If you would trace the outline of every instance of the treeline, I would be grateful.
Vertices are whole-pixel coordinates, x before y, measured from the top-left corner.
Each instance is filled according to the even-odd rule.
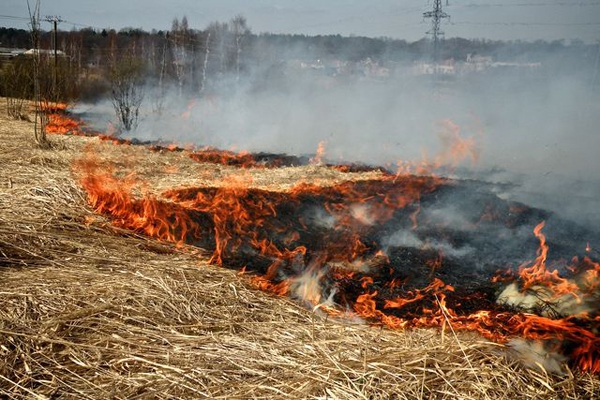
[[[412,61],[426,59],[431,56],[431,44],[427,38],[412,42],[400,39],[331,35],[310,36],[299,34],[278,34],[268,33],[254,34],[247,28],[245,18],[237,16],[228,23],[213,22],[204,30],[190,29],[186,18],[174,21],[172,29],[168,31],[158,30],[147,31],[137,28],[125,28],[118,31],[111,29],[98,30],[89,28],[69,31],[59,31],[59,48],[64,51],[78,50],[76,56],[84,63],[92,62],[101,64],[106,58],[107,50],[116,44],[119,49],[125,48],[132,43],[139,43],[140,48],[151,49],[157,55],[156,49],[169,43],[173,44],[184,35],[189,49],[196,52],[202,51],[212,45],[218,52],[232,45],[231,34],[240,34],[242,28],[245,39],[244,46],[248,49],[253,49],[254,58],[281,59],[308,57],[327,59],[333,58],[351,61],[365,60],[367,57],[378,61]],[[444,40],[441,50],[442,59],[464,60],[468,54],[489,55],[501,60],[509,60],[531,58],[533,62],[545,57],[550,53],[577,54],[595,54],[597,44],[589,45],[580,40],[526,41],[506,41],[483,39],[452,38]],[[0,47],[19,48],[31,48],[30,37],[28,30],[0,27]],[[42,32],[40,39],[43,48],[51,48],[52,40],[52,32]]]
[[[89,28],[69,31],[59,31],[56,47],[62,52],[55,61],[52,52],[42,53],[42,62],[48,65],[44,85],[52,89],[54,98],[66,100],[73,99],[92,100],[119,91],[118,85],[123,83],[148,86],[158,91],[154,98],[160,98],[160,92],[174,87],[181,94],[197,95],[211,90],[217,85],[234,84],[249,71],[261,71],[268,80],[270,75],[282,76],[287,61],[338,60],[342,62],[357,62],[370,59],[382,66],[410,65],[416,61],[431,59],[431,41],[425,38],[415,42],[386,38],[346,37],[339,35],[310,36],[294,34],[252,33],[244,17],[237,16],[227,22],[215,22],[201,30],[190,28],[187,18],[175,19],[170,30],[163,31],[126,28],[118,31],[111,29],[98,30]],[[465,60],[469,54],[488,56],[500,61],[541,62],[566,71],[578,71],[580,65],[594,65],[598,52],[598,46],[586,44],[580,41],[516,41],[472,40],[453,38],[444,41],[440,51],[443,59]],[[26,56],[0,60],[0,95],[29,98],[33,92],[30,61]],[[0,28],[0,47],[27,49],[31,47],[30,31],[9,28]],[[54,49],[52,32],[40,32],[39,40],[41,49]]]
[[[213,23],[203,31],[190,29],[186,18],[175,19],[171,30],[147,32],[139,29],[106,30],[98,31],[91,29],[68,31],[59,31],[57,45],[59,56],[56,62],[57,71],[62,89],[62,96],[68,98],[86,98],[105,95],[110,89],[110,78],[121,69],[127,69],[126,64],[134,65],[149,83],[163,86],[174,84],[182,91],[204,91],[208,77],[220,74],[239,76],[248,64],[249,55],[247,39],[251,35],[242,16],[233,18],[229,23]],[[0,61],[1,80],[0,95],[21,95],[28,96],[31,92],[31,79],[27,79],[30,61],[23,55]],[[25,49],[31,48],[29,31],[0,27],[0,46]],[[40,48],[49,50],[53,49],[52,32],[40,32]],[[43,62],[49,64],[49,71],[54,68],[53,51],[42,53]],[[21,93],[16,93],[10,88],[16,85],[15,78],[19,84]]]

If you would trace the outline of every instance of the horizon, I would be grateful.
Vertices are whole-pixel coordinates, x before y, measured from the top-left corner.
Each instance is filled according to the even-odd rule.
[[[127,2],[108,0],[101,6],[87,2],[68,0],[61,0],[50,3],[41,3],[40,16],[59,15],[64,21],[59,24],[59,29],[65,31],[75,29],[91,28],[101,30],[141,29],[148,32],[169,30],[174,19],[186,16],[192,29],[203,30],[213,21],[227,22],[236,15],[244,15],[253,34],[265,33],[316,36],[334,35],[397,39],[412,42],[428,37],[431,21],[423,18],[423,13],[432,10],[431,1],[417,0],[404,1],[401,5],[392,0],[382,0],[375,4],[368,4],[355,0],[331,0],[324,4],[315,0],[310,0],[297,4],[289,0],[260,0],[249,3],[241,0],[225,0],[218,2],[177,0],[167,5],[157,1],[132,0]],[[542,0],[513,1],[500,3],[494,0],[456,0],[442,3],[444,11],[451,17],[442,21],[441,28],[448,39],[454,38],[533,42],[538,40],[553,41],[562,39],[567,41],[580,40],[590,45],[600,40],[600,0],[586,0],[574,2]],[[27,0],[4,0],[0,6],[0,23],[6,28],[29,29]],[[50,23],[43,23],[41,28],[50,30]]]
[[[587,42],[578,38],[565,39],[567,38],[553,39],[501,39],[479,38],[469,38],[458,36],[453,37],[443,37],[441,41],[464,40],[475,42],[479,41],[488,42],[497,42],[504,43],[508,45],[522,43],[526,44],[562,42],[566,46],[580,42],[587,46],[600,46],[600,39],[596,42]],[[403,41],[409,44],[416,43],[425,40],[432,40],[428,35],[412,40],[401,38],[382,36],[375,37],[351,34],[346,35],[337,33],[321,34],[311,34],[288,32],[252,32],[248,33],[257,37],[261,35],[304,36],[308,38],[334,36],[339,36],[343,38],[362,38],[386,41]],[[169,31],[172,29],[155,29],[157,28],[146,29],[138,27],[125,27],[117,29],[110,27],[83,27],[71,29],[61,29],[59,25],[58,32],[69,32],[90,29],[98,34],[105,30],[107,32],[114,31],[118,34],[125,32],[138,30],[151,35]],[[21,28],[10,26],[0,24],[0,29],[15,29],[28,31],[28,28]],[[205,31],[207,27],[203,28],[189,28],[199,33]],[[47,34],[51,33],[53,29],[47,29],[41,28],[40,32]],[[0,48],[4,44],[0,41]],[[228,21],[218,21],[221,22],[230,22]]]

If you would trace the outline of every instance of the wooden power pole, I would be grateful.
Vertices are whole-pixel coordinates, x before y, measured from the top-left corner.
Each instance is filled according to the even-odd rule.
[[[58,66],[58,48],[57,50],[58,45],[57,28],[59,23],[65,21],[59,16],[47,16],[43,19],[47,22],[51,22],[53,26],[53,41],[54,59],[53,82],[53,93],[57,98],[58,88],[57,82]],[[54,100],[56,101],[59,99],[55,98]]]

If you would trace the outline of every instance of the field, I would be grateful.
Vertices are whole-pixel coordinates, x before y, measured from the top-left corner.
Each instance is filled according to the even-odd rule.
[[[583,399],[600,397],[600,378],[571,370],[557,377],[535,367],[535,356],[516,357],[514,351],[470,333],[454,332],[450,323],[445,329],[387,330],[356,319],[336,319],[284,297],[278,297],[256,289],[247,275],[207,263],[210,255],[200,249],[160,242],[118,228],[90,209],[78,180],[77,160],[92,153],[109,164],[133,171],[138,179],[148,182],[147,192],[180,185],[216,185],[242,173],[237,168],[193,162],[184,151],[152,151],[142,146],[118,145],[92,137],[51,135],[52,149],[43,150],[35,147],[31,122],[9,120],[3,107],[0,111],[0,394],[5,398],[123,398],[306,398],[325,399],[376,398],[415,399]],[[377,172],[346,174],[324,167],[313,166],[250,170],[255,187],[282,190],[300,181],[317,180],[322,186],[349,179],[363,179]],[[521,358],[525,357],[534,368],[524,368]]]

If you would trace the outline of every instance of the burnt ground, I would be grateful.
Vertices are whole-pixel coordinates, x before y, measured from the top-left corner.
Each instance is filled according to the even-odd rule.
[[[181,248],[113,226],[115,222],[95,213],[87,205],[74,162],[92,152],[105,158],[119,176],[134,171],[138,179],[148,183],[146,190],[157,193],[176,187],[218,187],[241,172],[231,168],[193,162],[185,152],[149,151],[141,146],[118,146],[89,137],[51,136],[52,149],[39,149],[33,143],[31,122],[10,120],[0,112],[1,167],[0,174],[0,277],[3,288],[0,293],[0,396],[12,399],[44,398],[369,398],[510,399],[521,397],[544,399],[598,398],[598,377],[575,369],[562,376],[539,371],[537,354],[490,342],[473,333],[434,329],[393,330],[374,328],[361,319],[324,317],[294,301],[257,290],[247,274],[208,264],[209,255],[190,247]],[[307,167],[246,171],[252,178],[251,188],[283,193],[301,182],[317,181],[332,187],[345,181],[377,178],[367,173],[360,178],[322,168]],[[410,260],[411,246],[396,246],[406,252],[396,258]],[[344,263],[331,263],[331,268],[348,269]],[[408,226],[405,215],[393,217]],[[375,266],[379,261],[376,257],[368,264]]]

